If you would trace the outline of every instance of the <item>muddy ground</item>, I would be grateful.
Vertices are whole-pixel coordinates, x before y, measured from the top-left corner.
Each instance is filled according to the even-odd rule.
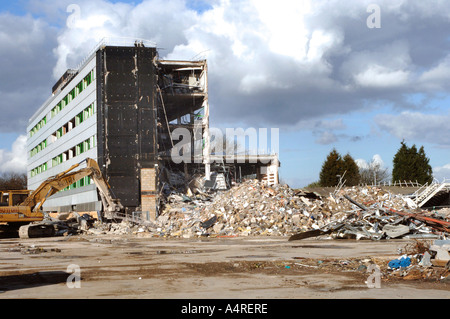
[[[130,236],[79,236],[28,239],[6,238],[0,240],[0,299],[30,298],[47,299],[51,298],[78,299],[243,299],[332,299],[398,298],[402,299],[421,298],[450,299],[450,283],[432,278],[407,280],[402,277],[388,276],[386,269],[387,262],[398,257],[398,250],[412,242],[407,240],[373,241],[338,240],[324,240],[310,239],[290,242],[285,238],[259,237],[174,239]],[[367,283],[369,274],[363,265],[370,261],[381,267],[381,279],[380,288],[369,288]],[[76,275],[80,275],[82,280],[78,281]],[[436,269],[435,274],[442,270]]]

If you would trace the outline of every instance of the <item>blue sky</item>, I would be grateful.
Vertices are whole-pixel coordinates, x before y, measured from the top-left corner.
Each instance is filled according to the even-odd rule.
[[[376,155],[383,160],[385,167],[392,169],[392,160],[403,139],[409,145],[424,146],[437,179],[450,178],[450,114],[448,105],[450,101],[450,7],[446,1],[435,1],[433,6],[414,0],[373,1],[357,0],[338,1],[282,0],[278,2],[255,0],[205,0],[79,1],[22,0],[0,3],[0,88],[2,116],[0,126],[0,172],[25,171],[26,159],[24,146],[27,120],[49,96],[51,87],[67,68],[76,66],[103,37],[137,37],[156,42],[162,57],[172,59],[189,59],[195,56],[208,59],[211,126],[223,128],[228,127],[280,128],[281,179],[294,187],[301,187],[317,180],[322,163],[333,148],[343,155],[349,153],[353,158],[369,161]],[[380,28],[369,28],[367,21],[372,12],[367,10],[370,4],[378,4]],[[71,13],[66,10],[71,3],[80,6],[80,16],[75,24],[69,27],[66,23]]]

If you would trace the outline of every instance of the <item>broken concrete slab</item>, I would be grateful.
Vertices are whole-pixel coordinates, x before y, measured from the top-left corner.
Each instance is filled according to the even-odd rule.
[[[447,265],[450,261],[450,240],[435,240],[433,244],[433,245],[430,246],[430,252],[431,250],[434,254],[435,252],[435,256],[432,260],[431,258],[431,263],[436,266],[440,266],[443,267]]]
[[[410,230],[409,226],[405,225],[393,225],[387,224],[383,226],[382,230],[388,237],[393,238],[397,238],[407,234],[411,231]]]

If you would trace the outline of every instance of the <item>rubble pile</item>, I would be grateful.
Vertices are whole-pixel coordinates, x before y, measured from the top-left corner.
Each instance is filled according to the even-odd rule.
[[[296,196],[295,191],[286,186],[280,185],[273,187],[267,187],[256,181],[248,181],[227,191],[218,193],[210,200],[186,199],[172,201],[158,219],[161,227],[172,236],[180,236],[189,237],[193,235],[220,235],[224,236],[237,235],[243,236],[254,235],[286,235],[299,230],[304,225],[305,229],[314,223],[322,226],[324,218],[328,218],[332,214],[323,212],[318,207],[312,208],[306,213],[307,205],[312,204],[306,199],[302,200],[300,196]],[[299,215],[305,210],[306,215]]]
[[[349,238],[378,240],[384,238],[400,238],[404,236],[422,236],[435,233],[436,229],[427,222],[401,214],[411,206],[411,200],[407,197],[395,195],[376,187],[355,187],[345,188],[326,197],[313,193],[293,189],[286,185],[279,185],[268,187],[256,180],[249,180],[226,191],[209,195],[200,192],[196,195],[173,194],[169,196],[167,205],[154,224],[145,226],[147,231],[159,236],[191,238],[197,236],[290,236],[300,233],[299,239],[327,234],[335,238]],[[446,212],[428,213],[428,217],[434,217],[447,222],[450,215]]]

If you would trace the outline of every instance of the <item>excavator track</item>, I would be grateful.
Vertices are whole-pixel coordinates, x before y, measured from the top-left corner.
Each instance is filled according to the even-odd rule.
[[[20,227],[19,230],[19,238],[25,239],[30,238],[51,237],[55,235],[55,230],[53,226],[54,225],[44,224],[28,224],[30,225],[25,225]]]

